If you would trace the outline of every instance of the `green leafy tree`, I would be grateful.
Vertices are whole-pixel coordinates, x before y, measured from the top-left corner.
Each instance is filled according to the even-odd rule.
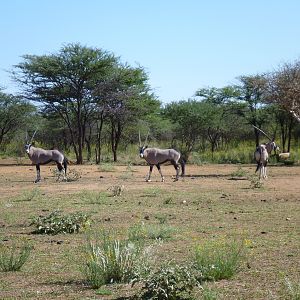
[[[214,88],[216,87],[199,89],[195,94],[195,96],[199,97],[201,102],[207,103],[206,112],[208,118],[206,126],[207,136],[211,146],[212,155],[217,148],[219,148],[220,144],[225,145],[229,143],[234,138],[239,137],[243,131],[243,124],[240,111],[245,109],[245,105],[236,101],[240,94],[239,90],[233,86],[227,86],[222,88]]]
[[[32,117],[36,110],[34,106],[29,103],[24,101],[20,98],[9,94],[4,93],[0,91],[0,147],[3,147],[6,139],[11,138],[15,134],[18,129],[25,127],[27,123],[30,123],[30,117]],[[25,141],[26,130],[24,128],[24,143]]]
[[[265,108],[266,102],[266,93],[267,81],[265,75],[256,75],[254,76],[243,76],[239,77],[240,84],[236,86],[236,88],[239,94],[237,98],[244,106],[239,112],[245,119],[248,124],[261,128],[269,122],[269,116],[268,112]],[[256,147],[261,143],[259,142],[260,132],[255,128],[253,128],[255,136]]]
[[[55,112],[62,118],[68,128],[78,165],[83,162],[83,150],[85,141],[86,125],[94,110],[95,105],[93,96],[93,92],[96,84],[104,80],[115,66],[119,60],[111,54],[100,49],[95,49],[86,47],[79,44],[68,44],[55,54],[38,56],[36,55],[23,55],[24,61],[15,66],[13,74],[16,81],[20,83],[23,89],[24,96],[28,99],[41,103],[44,112],[48,113]]]
[[[170,119],[174,123],[176,127],[175,129],[177,137],[181,142],[180,150],[187,160],[192,151],[194,150],[196,144],[200,137],[208,127],[209,118],[213,112],[210,108],[210,103],[200,102],[193,99],[190,99],[187,101],[174,102],[169,104],[165,107],[163,112],[164,116]]]
[[[111,148],[113,155],[113,160],[117,162],[117,152],[124,129],[134,122],[137,122],[140,117],[151,112],[160,104],[150,92],[149,87],[147,83],[148,77],[142,67],[134,68],[127,66],[119,66],[107,80],[99,83],[95,91],[98,101],[98,106],[99,114],[103,113],[103,118],[105,118],[109,121],[110,127],[110,134]]]

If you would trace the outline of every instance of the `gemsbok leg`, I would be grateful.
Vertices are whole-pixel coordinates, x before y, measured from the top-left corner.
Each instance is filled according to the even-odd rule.
[[[160,164],[157,164],[156,166],[161,176],[161,181],[164,182],[164,177],[161,171]]]
[[[148,175],[146,179],[146,182],[150,182],[151,180],[151,176],[153,168],[153,165],[150,165],[150,167]]]
[[[40,166],[38,163],[36,166],[37,175],[37,179],[36,177],[35,183],[39,182],[40,180],[41,182],[40,170]]]
[[[176,176],[174,181],[178,181],[179,177],[179,171],[180,167],[179,166],[175,161],[171,161],[171,162],[173,165],[176,171]]]

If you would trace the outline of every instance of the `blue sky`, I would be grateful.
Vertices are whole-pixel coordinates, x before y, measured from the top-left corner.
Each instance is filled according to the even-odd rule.
[[[122,61],[134,66],[138,64],[144,67],[149,75],[149,83],[160,100],[164,103],[186,99],[193,96],[197,89],[205,87],[221,87],[235,83],[238,76],[245,75],[253,75],[274,70],[282,63],[293,61],[300,58],[300,1],[292,0],[281,1],[257,0],[246,1],[188,0],[105,0],[1,0],[0,34],[1,43],[0,62],[0,86],[5,87],[5,92],[14,93],[17,89],[6,70],[11,70],[12,66],[22,61],[21,56],[25,54],[43,55],[58,52],[63,45],[78,42],[85,46],[101,48],[121,57]]]

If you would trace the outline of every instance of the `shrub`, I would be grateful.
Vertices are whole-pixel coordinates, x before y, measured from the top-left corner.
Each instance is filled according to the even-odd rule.
[[[200,285],[196,278],[201,276],[195,274],[194,269],[189,266],[182,266],[171,262],[162,265],[157,271],[151,272],[149,276],[145,279],[145,284],[142,290],[142,299],[157,299],[162,300],[166,299],[171,300],[175,300],[192,299],[191,294],[195,286]]]
[[[260,180],[258,176],[254,175],[250,176],[249,175],[250,184],[250,188],[255,189],[260,189],[264,187],[264,184],[262,180]]]
[[[61,212],[55,211],[46,216],[40,216],[33,219],[31,225],[35,225],[36,229],[33,233],[40,234],[52,234],[54,235],[60,233],[77,233],[81,230],[85,228],[90,226],[91,222],[90,217],[83,213],[79,212],[67,215],[61,215]]]
[[[57,178],[56,179],[56,181],[65,181],[70,182],[77,181],[81,178],[81,174],[80,172],[70,168],[67,169],[67,174],[65,179],[63,174],[64,173],[60,171],[56,168],[52,170],[53,177]]]
[[[116,185],[109,187],[108,190],[109,191],[111,192],[111,196],[114,197],[121,196],[125,188],[124,185]]]
[[[98,288],[105,284],[114,283],[128,283],[135,278],[141,273],[142,264],[145,264],[142,247],[138,244],[128,240],[122,240],[114,239],[105,233],[102,236],[100,241],[94,241],[88,240],[87,245],[84,251],[84,264],[83,271],[90,285],[94,288]]]
[[[15,271],[19,271],[24,264],[25,264],[29,257],[32,249],[32,247],[26,243],[23,245],[18,249],[18,248],[14,243],[11,247],[3,246],[5,245],[0,245],[0,270],[3,272]]]
[[[217,240],[219,241],[210,241],[196,247],[195,254],[195,266],[202,274],[204,280],[215,280],[228,279],[232,277],[237,272],[241,262],[244,256],[244,244],[233,241]]]

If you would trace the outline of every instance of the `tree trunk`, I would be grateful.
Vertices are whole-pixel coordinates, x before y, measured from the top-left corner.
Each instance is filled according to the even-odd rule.
[[[288,145],[287,152],[291,152],[290,151],[292,136],[292,130],[294,126],[294,121],[291,117],[289,124],[288,133]]]
[[[100,117],[100,125],[97,121],[97,137],[95,150],[96,158],[96,164],[100,164],[101,158],[101,152],[102,148],[101,141],[102,131],[104,120],[104,114],[105,113],[101,112]]]
[[[284,120],[280,120],[280,124],[281,136],[281,140],[283,152],[286,152],[286,131],[285,124]]]
[[[87,136],[85,133],[85,140],[87,152],[87,161],[90,161],[91,159],[91,155],[92,155],[91,151],[91,147],[92,131],[92,126],[93,125],[89,124],[89,129],[88,127],[89,131]]]
[[[83,135],[81,121],[81,109],[79,106],[77,113],[77,123],[78,137],[77,139],[78,149],[77,164],[83,164]]]
[[[255,128],[254,127],[254,131],[255,137],[256,147],[258,147],[260,143],[259,138],[259,131]]]
[[[121,124],[118,120],[116,125],[112,119],[111,124],[111,147],[113,154],[113,161],[116,162],[117,160],[117,151],[120,140],[122,128]]]

